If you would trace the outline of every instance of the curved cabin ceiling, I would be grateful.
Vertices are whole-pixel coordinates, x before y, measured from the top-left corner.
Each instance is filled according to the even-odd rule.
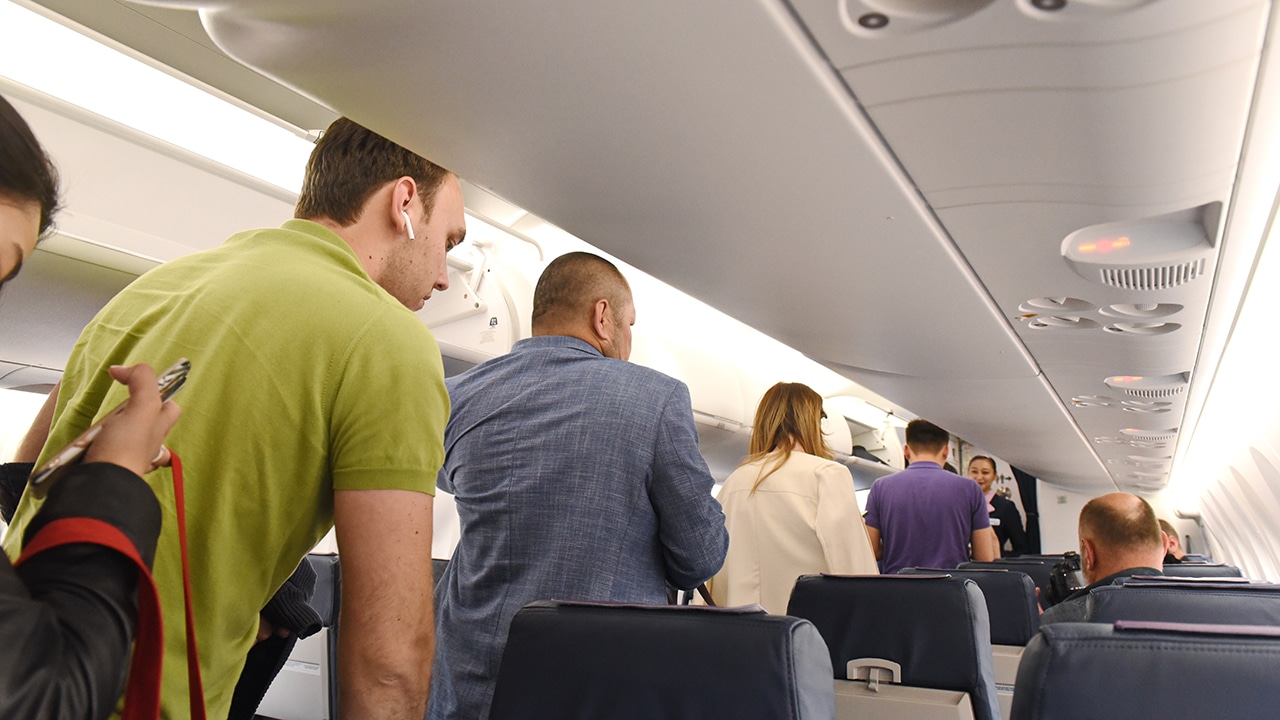
[[[847,375],[857,382],[1045,480],[1086,491],[1163,488],[1198,352],[1250,109],[1269,5],[1265,0],[1070,0],[1054,11],[1027,0],[803,0],[510,3],[500,7],[444,0],[196,1],[165,6],[202,10],[203,28],[223,52],[257,71],[240,79],[253,85],[268,76],[297,91],[289,95],[350,115],[478,184]],[[147,53],[202,77],[190,25],[168,47]],[[97,10],[67,9],[68,15],[127,12],[120,3],[102,3]],[[182,14],[176,10],[139,7],[150,23]],[[222,79],[203,79],[236,96],[235,68]]]

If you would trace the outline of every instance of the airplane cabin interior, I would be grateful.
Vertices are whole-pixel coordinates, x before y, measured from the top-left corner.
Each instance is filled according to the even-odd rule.
[[[0,7],[0,91],[30,123],[61,172],[65,202],[55,229],[0,297],[1,452],[9,454],[60,372],[82,328],[112,296],[145,271],[253,227],[273,227],[291,217],[309,147],[331,121],[344,114],[459,175],[467,210],[467,241],[449,256],[450,285],[417,313],[439,341],[448,375],[501,355],[530,333],[533,286],[546,262],[569,250],[590,249],[616,260],[632,284],[637,312],[633,359],[688,384],[702,451],[718,483],[745,457],[757,400],[777,380],[805,381],[824,397],[826,441],[854,477],[860,503],[875,480],[901,468],[906,421],[924,417],[951,432],[956,465],[977,453],[997,457],[1001,487],[1023,505],[1014,470],[1032,487],[1041,553],[1077,550],[1077,516],[1088,499],[1117,490],[1139,494],[1177,528],[1183,547],[1258,582],[1280,582],[1280,383],[1273,368],[1280,281],[1280,243],[1270,246],[1280,198],[1280,15],[1269,0],[743,0],[517,3],[386,0],[6,0]],[[273,717],[330,717],[329,639],[317,640],[289,660]],[[966,717],[1009,717],[1021,649],[1002,660],[998,642],[996,694]],[[437,558],[448,558],[458,530],[447,496],[437,498]],[[837,707],[882,678],[879,670],[849,668],[862,690],[837,689]],[[1061,633],[1034,659],[1049,668],[1076,638]],[[974,603],[964,588],[936,585],[940,603]],[[814,598],[839,598],[854,585],[810,585]],[[556,608],[544,608],[522,632],[537,633]]]

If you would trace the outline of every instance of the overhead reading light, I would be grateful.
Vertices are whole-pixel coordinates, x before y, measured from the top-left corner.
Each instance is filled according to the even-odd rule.
[[[1195,280],[1205,274],[1208,261],[1212,256],[1221,210],[1221,203],[1215,202],[1192,209],[1146,219],[1086,227],[1067,236],[1062,245],[1061,251],[1069,266],[1087,280],[1127,290],[1159,290],[1173,288]]]
[[[1103,382],[1111,389],[1122,392],[1130,396],[1149,399],[1157,399],[1170,397],[1180,394],[1185,391],[1188,383],[1188,373],[1183,373],[1169,375],[1143,376],[1114,376],[1106,378]]]
[[[1171,440],[1176,437],[1179,428],[1171,428],[1151,430],[1136,428],[1124,428],[1119,431],[1121,435],[1148,441],[1166,441]]]
[[[0,75],[296,194],[300,190],[303,171],[313,145],[296,129],[290,129],[82,34],[37,13],[14,4],[0,1]]]

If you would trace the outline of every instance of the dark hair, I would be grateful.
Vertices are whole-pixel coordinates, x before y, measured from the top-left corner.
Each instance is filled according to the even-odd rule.
[[[1157,518],[1152,508],[1143,498],[1127,493],[1114,493],[1089,500],[1081,510],[1079,521],[1081,537],[1091,537],[1103,547],[1122,550],[1141,550],[1164,546]]]
[[[906,429],[906,444],[915,452],[921,452],[934,455],[948,445],[951,437],[947,431],[924,419],[917,419],[909,422]]]
[[[295,209],[295,217],[306,219],[326,218],[346,227],[356,222],[366,201],[382,186],[405,176],[413,177],[429,219],[438,189],[451,172],[344,117],[333,122],[317,142],[308,160],[303,184]]]
[[[971,469],[974,462],[980,461],[984,461],[991,466],[993,473],[997,471],[997,467],[995,462],[991,457],[983,455],[974,455],[969,461],[966,467],[966,470]]]
[[[40,207],[39,234],[44,235],[52,225],[54,215],[59,209],[58,176],[56,170],[48,156],[39,144],[27,123],[4,97],[0,97],[0,197],[12,200],[36,202]]]
[[[614,308],[620,308],[629,297],[630,289],[625,278],[613,263],[595,254],[584,252],[571,252],[555,258],[542,273],[535,287],[531,323],[535,330],[543,326],[573,321],[576,315],[600,299],[607,299]]]

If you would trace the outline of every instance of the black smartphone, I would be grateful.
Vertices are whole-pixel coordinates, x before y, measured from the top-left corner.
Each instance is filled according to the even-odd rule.
[[[105,421],[122,411],[125,403],[122,402],[33,472],[28,482],[28,490],[36,499],[43,499],[54,482],[73,466],[81,461],[85,452],[101,431]],[[184,385],[192,365],[184,357],[164,371],[158,378],[158,387],[162,401],[167,401]]]

